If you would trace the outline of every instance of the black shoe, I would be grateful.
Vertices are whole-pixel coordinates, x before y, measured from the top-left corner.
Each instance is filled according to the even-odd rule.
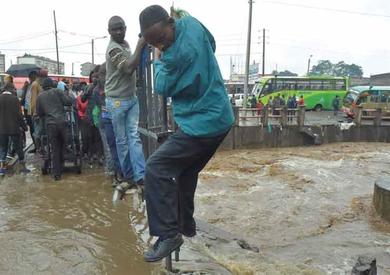
[[[54,175],[53,177],[54,181],[60,181],[61,179],[61,175]]]
[[[192,231],[192,230],[190,231],[181,231],[182,235],[186,236],[184,237],[188,237],[190,238],[195,236],[196,234],[196,230]]]
[[[160,260],[168,256],[174,251],[179,249],[183,243],[184,242],[181,234],[180,233],[175,236],[175,237],[164,239],[159,238],[153,246],[148,251],[144,253],[144,260],[147,262],[155,262]]]

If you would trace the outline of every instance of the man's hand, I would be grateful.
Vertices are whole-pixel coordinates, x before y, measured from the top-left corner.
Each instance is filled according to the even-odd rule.
[[[137,44],[137,48],[139,47],[141,49],[147,44],[143,36],[141,36],[138,41]]]
[[[155,48],[155,55],[154,55],[156,60],[159,60],[161,57],[162,51],[157,48]]]

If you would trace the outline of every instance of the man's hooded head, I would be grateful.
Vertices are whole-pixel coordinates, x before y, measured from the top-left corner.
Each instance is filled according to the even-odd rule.
[[[175,39],[175,23],[173,18],[169,16],[168,12],[165,9],[158,5],[153,5],[144,9],[140,14],[139,18],[140,24],[141,34],[145,39],[147,43],[163,51],[170,47],[174,43]]]

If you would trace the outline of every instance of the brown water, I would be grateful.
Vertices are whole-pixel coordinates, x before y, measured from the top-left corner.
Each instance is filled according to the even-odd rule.
[[[142,240],[147,238],[144,210],[135,208],[128,201],[120,202],[115,205],[111,202],[112,192],[109,179],[97,170],[86,169],[82,175],[67,174],[61,182],[53,182],[49,177],[40,175],[37,169],[29,177],[15,176],[6,178],[0,182],[0,274],[150,274],[153,266],[143,262],[142,255],[145,245]]]
[[[349,274],[358,256],[368,254],[377,257],[379,274],[390,274],[390,224],[382,221],[372,208],[373,183],[377,178],[390,176],[390,145],[379,143],[345,143],[314,147],[218,152],[201,175],[196,198],[196,217],[242,237],[260,248],[260,253],[243,250],[233,243],[222,243],[208,246],[199,235],[192,241],[186,240],[182,255],[184,260],[176,267],[202,271],[197,274]],[[143,262],[142,253],[150,240],[147,231],[144,205],[137,200],[137,196],[127,196],[125,201],[113,204],[111,182],[102,172],[96,169],[85,169],[82,175],[66,174],[61,182],[53,182],[49,177],[40,175],[37,163],[34,159],[31,168],[37,168],[28,177],[20,176],[7,177],[0,182],[0,274],[154,274],[159,272],[161,264],[150,265]]]
[[[221,152],[211,161],[202,174],[197,196],[197,216],[230,232],[240,235],[260,247],[260,254],[250,253],[209,251],[216,259],[240,273],[245,271],[249,274],[349,274],[359,255],[372,255],[377,258],[379,274],[390,274],[390,225],[377,216],[372,206],[372,197],[375,179],[390,177],[390,145],[381,143],[342,143],[315,147],[252,150],[240,150],[232,152]]]

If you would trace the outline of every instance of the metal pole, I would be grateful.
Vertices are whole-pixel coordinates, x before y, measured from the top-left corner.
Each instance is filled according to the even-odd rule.
[[[263,27],[263,47],[262,56],[263,54],[262,63],[262,76],[266,75],[265,74],[265,30]]]
[[[249,0],[249,11],[248,28],[247,41],[246,60],[245,73],[244,92],[244,104],[246,104],[247,100],[248,91],[249,77],[249,68],[250,56],[251,36],[252,15],[252,8],[253,0]]]
[[[55,35],[56,47],[57,63],[57,74],[60,74],[60,69],[59,58],[58,41],[57,30],[56,17],[55,10],[53,10],[54,21],[55,31]]]
[[[91,42],[92,48],[92,64],[94,67],[94,40],[93,38]]]
[[[307,75],[309,75],[310,68],[310,64],[312,55],[310,55],[308,61]]]
[[[74,74],[74,63],[72,61],[72,77]]]

